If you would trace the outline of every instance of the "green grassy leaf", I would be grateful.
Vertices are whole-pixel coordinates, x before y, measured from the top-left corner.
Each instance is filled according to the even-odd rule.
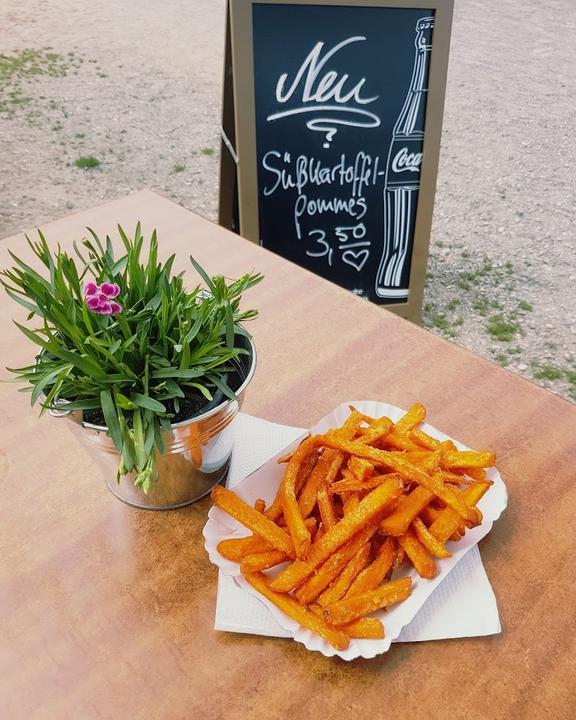
[[[177,378],[188,379],[201,377],[205,373],[201,370],[196,368],[191,368],[183,370],[174,367],[162,368],[151,373],[151,379]]]
[[[70,373],[73,368],[73,365],[64,365],[44,374],[42,374],[39,370],[38,375],[41,379],[35,383],[31,398],[31,405],[35,404],[39,397],[47,387],[53,383],[58,377],[64,377]]]
[[[143,470],[147,461],[147,453],[145,452],[144,445],[145,441],[142,418],[140,410],[136,409],[133,414],[133,431],[136,466],[139,471]]]
[[[213,374],[209,375],[210,381],[223,392],[225,396],[232,400],[236,400],[238,399],[236,395],[228,386],[222,379]]]
[[[212,279],[206,272],[198,262],[190,255],[190,260],[193,266],[200,276],[201,276],[209,290],[214,293],[216,291],[216,287]]]
[[[101,408],[108,428],[109,434],[113,441],[116,448],[121,453],[124,445],[116,407],[112,398],[112,394],[111,390],[103,390],[100,394]]]
[[[148,396],[143,395],[139,393],[134,393],[130,395],[130,400],[136,405],[142,408],[148,409],[158,413],[165,413],[166,409],[164,405],[158,401]]]

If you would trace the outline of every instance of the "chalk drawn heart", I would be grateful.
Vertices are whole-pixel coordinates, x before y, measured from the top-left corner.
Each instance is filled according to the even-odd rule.
[[[359,272],[360,272],[368,259],[369,255],[369,249],[363,249],[356,251],[349,249],[342,252],[342,258],[343,262],[355,268]]]

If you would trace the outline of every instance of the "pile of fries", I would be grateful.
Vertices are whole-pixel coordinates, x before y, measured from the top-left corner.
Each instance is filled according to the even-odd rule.
[[[285,613],[341,651],[347,648],[351,638],[384,638],[384,625],[370,614],[406,599],[411,593],[412,579],[408,576],[390,580],[392,573],[411,563],[421,578],[432,579],[437,571],[435,560],[451,556],[445,542],[460,540],[467,529],[481,524],[482,515],[476,505],[491,485],[484,470],[496,462],[493,452],[459,451],[451,441],[440,442],[417,427],[425,420],[426,409],[418,402],[395,424],[388,417],[372,418],[353,409],[342,427],[305,439],[297,449],[278,460],[287,464],[276,498],[268,508],[260,498],[252,508],[232,492],[218,485],[212,490],[213,503],[253,532],[251,536],[222,540],[217,547],[222,556],[238,563],[245,580]],[[284,563],[289,563],[272,578],[262,572]]]

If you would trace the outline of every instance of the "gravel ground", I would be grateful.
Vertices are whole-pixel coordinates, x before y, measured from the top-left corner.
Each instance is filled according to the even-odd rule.
[[[576,400],[576,249],[572,219],[576,206],[574,171],[576,143],[571,108],[576,92],[576,76],[571,71],[576,54],[576,7],[572,0],[502,0],[493,7],[481,0],[456,0],[442,147],[423,323],[436,332],[572,400]],[[225,0],[167,0],[160,5],[149,0],[99,0],[90,4],[80,0],[3,0],[0,10],[0,238],[142,188],[150,188],[213,220],[217,212],[219,133]]]

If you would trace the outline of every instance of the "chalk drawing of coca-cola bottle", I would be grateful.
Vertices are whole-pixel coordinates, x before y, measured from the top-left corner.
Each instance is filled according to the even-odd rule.
[[[410,87],[402,109],[394,127],[387,162],[384,195],[384,247],[376,279],[375,291],[379,297],[400,299],[407,298],[409,290],[409,275],[420,178],[428,81],[428,72],[434,22],[433,16],[419,19],[416,25],[415,58]]]

